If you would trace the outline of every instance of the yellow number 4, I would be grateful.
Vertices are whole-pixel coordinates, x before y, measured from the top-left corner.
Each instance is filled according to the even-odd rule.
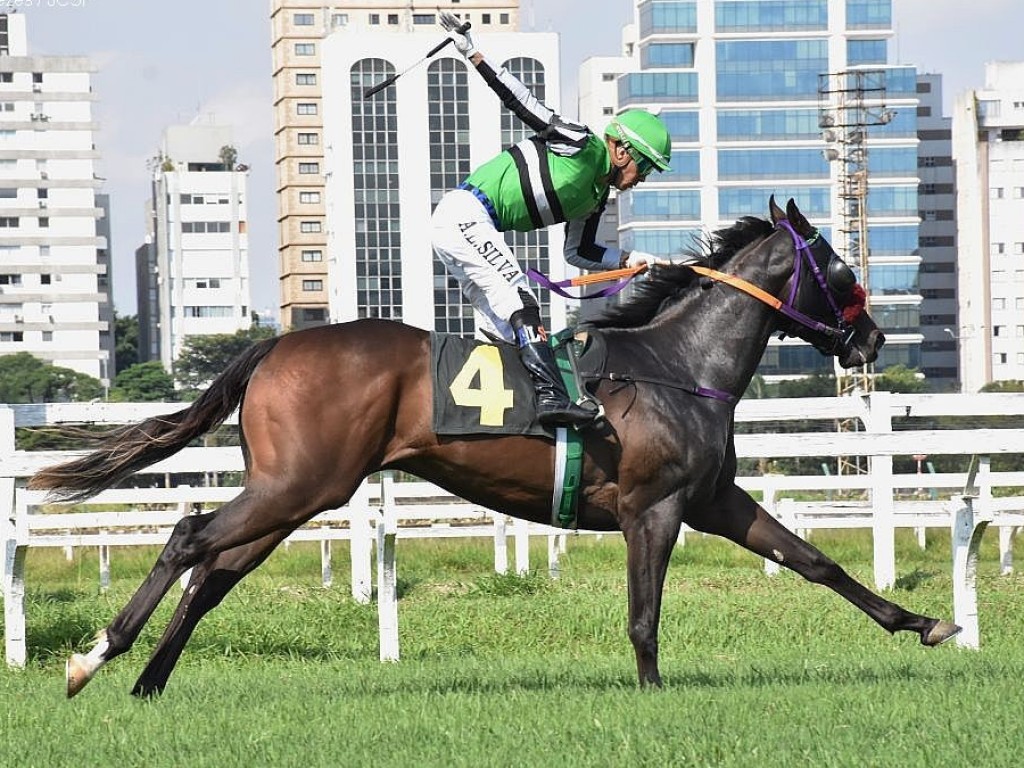
[[[450,385],[450,391],[454,402],[460,406],[480,408],[480,426],[503,426],[504,410],[513,408],[513,391],[504,388],[503,369],[499,348],[489,345],[481,345],[474,348],[463,367]],[[479,374],[479,387],[472,387],[474,377]]]

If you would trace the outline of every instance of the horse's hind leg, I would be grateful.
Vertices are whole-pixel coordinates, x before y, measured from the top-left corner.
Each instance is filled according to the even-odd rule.
[[[186,644],[202,617],[218,605],[231,589],[265,560],[274,549],[292,531],[283,529],[248,544],[230,549],[213,556],[194,568],[188,585],[164,634],[132,690],[134,696],[149,696],[162,692]]]
[[[741,488],[733,486],[717,499],[715,504],[693,519],[685,518],[686,523],[698,530],[723,536],[763,557],[772,559],[796,572],[809,581],[826,586],[856,606],[889,632],[905,630],[917,632],[925,646],[938,645],[958,633],[961,628],[950,622],[913,613],[879,596],[847,574],[843,569],[814,546],[795,535],[762,508]]]
[[[68,697],[76,695],[105,663],[130,649],[141,630],[169,588],[184,571],[225,550],[240,546],[276,532],[292,530],[320,510],[305,501],[293,508],[279,502],[283,499],[302,499],[306,496],[301,488],[254,491],[250,485],[238,496],[215,512],[182,518],[175,526],[168,541],[147,578],[122,610],[108,626],[98,634],[95,646],[88,654],[71,656],[66,667]]]

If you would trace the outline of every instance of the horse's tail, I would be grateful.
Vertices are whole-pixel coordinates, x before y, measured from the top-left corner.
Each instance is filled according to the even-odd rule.
[[[84,500],[110,487],[139,470],[175,454],[195,438],[215,428],[225,421],[241,402],[254,369],[278,342],[279,336],[255,343],[237,357],[188,408],[114,429],[102,435],[99,449],[78,459],[45,468],[33,475],[27,484],[30,489],[50,490],[50,499],[71,502]]]

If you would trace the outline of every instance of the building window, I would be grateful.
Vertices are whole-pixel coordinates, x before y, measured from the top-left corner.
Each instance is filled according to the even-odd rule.
[[[302,221],[300,224],[300,231],[303,233],[318,233],[322,232],[322,224],[318,221]]]
[[[296,105],[296,111],[298,115],[318,115],[318,108],[316,103],[303,103],[301,102]]]
[[[482,23],[485,24],[491,24],[491,14],[489,13],[483,13],[482,16]]]
[[[8,217],[0,216],[0,228],[15,228],[19,227],[19,217]]]
[[[13,72],[0,72],[0,83],[13,83]]]
[[[380,13],[370,13],[369,16],[369,23],[372,25],[380,25]]]
[[[301,174],[319,174],[319,163],[315,162],[300,162],[298,165],[298,172]]]
[[[319,136],[317,133],[303,132],[299,132],[297,139],[297,143],[300,145],[319,145]]]
[[[42,340],[44,343],[53,342],[53,331],[42,331]]]
[[[992,254],[1005,254],[1005,243],[1000,242],[990,243],[990,250]]]
[[[43,84],[43,72],[32,72],[32,82],[35,84]]]
[[[1014,242],[1014,248],[1013,253],[1016,255],[1024,255],[1024,242]]]
[[[302,280],[302,291],[323,291],[323,281],[318,279]]]
[[[296,85],[316,85],[317,82],[316,73],[296,73]]]
[[[295,26],[314,26],[314,14],[310,13],[296,13],[294,16],[294,22]]]
[[[0,285],[22,285],[22,276],[19,274],[0,274]]]
[[[307,43],[296,43],[294,47],[295,55],[300,56],[311,56],[315,55],[315,43]]]
[[[994,187],[990,189],[990,195],[992,199],[1004,199],[1004,188],[1000,187]]]
[[[347,13],[333,13],[331,16],[331,26],[334,27],[344,26],[348,24],[349,18]]]
[[[319,204],[321,200],[321,193],[318,191],[300,191],[299,196],[299,202],[305,204]]]
[[[399,21],[399,17],[398,14],[388,14],[388,25],[398,25]]]
[[[52,274],[48,273],[40,273],[40,285],[50,285],[52,282]]]
[[[323,254],[322,250],[317,249],[301,250],[301,262],[323,262]]]
[[[436,22],[436,18],[435,14],[423,13],[418,14],[413,14],[413,25],[434,25]]]
[[[38,222],[38,226],[41,228],[48,228],[50,224],[49,217],[39,217]]]
[[[994,353],[994,363],[997,365],[1003,365],[1007,364],[1007,353]]]
[[[0,342],[23,342],[24,338],[23,332],[18,331],[16,332],[0,332]]]
[[[503,25],[508,25],[510,22],[510,15],[507,13],[500,13],[499,16],[499,23]]]

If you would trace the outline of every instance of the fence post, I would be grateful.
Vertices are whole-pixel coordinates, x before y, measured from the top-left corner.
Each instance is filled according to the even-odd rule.
[[[977,607],[976,572],[981,540],[990,521],[991,493],[990,463],[988,457],[981,457],[978,463],[973,459],[962,496],[963,506],[957,509],[954,516],[952,535],[953,557],[953,586],[954,620],[963,629],[956,637],[957,645],[966,648],[977,649],[980,645],[980,636]]]
[[[529,525],[528,521],[516,518],[514,522],[515,554],[516,571],[517,575],[523,576],[529,573]]]
[[[368,481],[364,480],[350,499],[348,504],[350,512],[350,553],[351,575],[351,595],[357,603],[368,604],[372,596],[372,559],[373,537],[370,518]]]
[[[559,579],[559,539],[562,534],[550,534],[547,536],[548,554],[548,570],[550,578],[555,579]]]
[[[379,655],[380,661],[397,661],[399,657],[397,575],[395,546],[397,534],[397,520],[393,502],[390,473],[384,473],[381,485],[381,511],[377,518],[377,589],[379,640],[380,646]]]
[[[779,516],[778,503],[776,498],[777,490],[777,486],[775,480],[764,477],[765,482],[762,501],[761,505],[770,516],[778,518]],[[776,561],[765,557],[764,566],[765,573],[770,576],[778,574],[780,570],[779,563]]]
[[[99,566],[99,579],[101,593],[108,590],[111,582],[110,569],[110,547],[105,544],[100,544],[98,548]],[[106,529],[100,529],[98,533],[102,536],[107,534]],[[191,569],[185,573],[191,574]]]
[[[1015,527],[1003,525],[998,528],[999,538],[1000,570],[1001,575],[1012,575],[1014,571],[1013,564],[1013,556],[1012,541]]]
[[[320,541],[322,586],[329,589],[333,583],[333,575],[331,558],[332,552],[331,540],[325,538]]]
[[[876,589],[889,590],[895,582],[895,545],[893,463],[892,456],[871,455],[868,460],[871,479],[871,494],[874,558],[874,577]],[[891,392],[875,392],[866,396],[867,406],[865,421],[865,431],[878,434],[892,433],[892,422],[890,410]]]
[[[27,521],[15,506],[14,477],[0,477],[0,535],[3,547],[2,560],[0,564],[0,586],[2,592],[4,615],[5,659],[8,666],[24,667],[26,659],[26,639],[24,603],[25,588],[24,575],[27,546]],[[4,411],[11,415],[10,409],[0,408],[0,422],[4,417]],[[13,414],[11,416],[10,440],[13,444]],[[6,429],[0,435],[0,442],[6,437]]]
[[[504,574],[508,573],[508,545],[507,528],[509,519],[506,515],[498,513],[493,513],[494,537],[494,569],[497,574]]]

